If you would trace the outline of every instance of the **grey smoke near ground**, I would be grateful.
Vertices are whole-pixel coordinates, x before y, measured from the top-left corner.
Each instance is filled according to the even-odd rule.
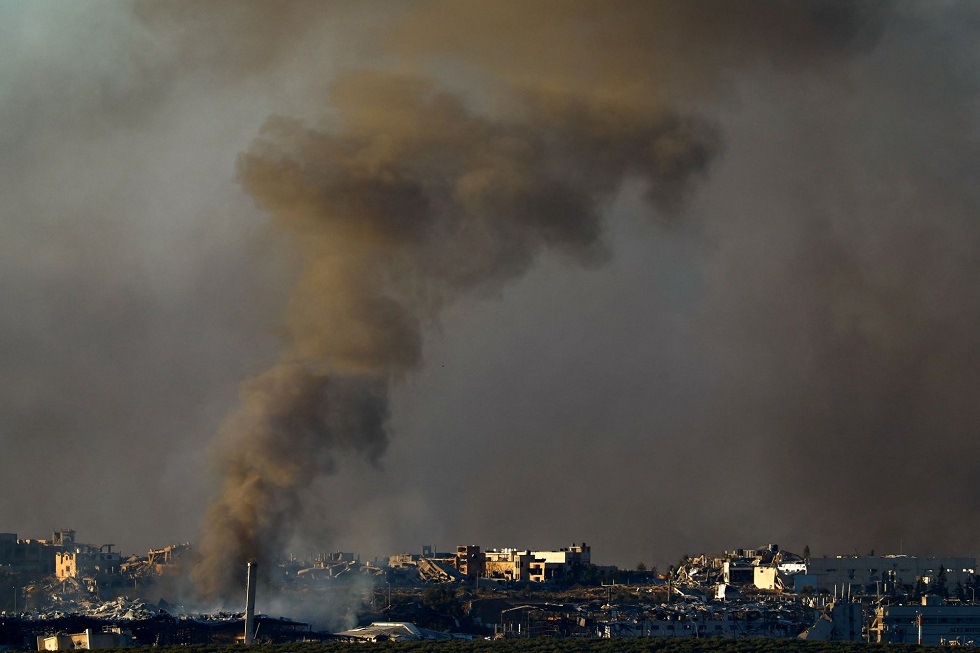
[[[419,369],[392,386],[384,447],[339,447],[333,477],[311,476],[287,507],[302,517],[293,545],[378,553],[414,549],[420,544],[551,547],[587,539],[598,561],[629,565],[772,540],[817,554],[866,550],[972,554],[977,376],[977,138],[976,11],[971,4],[854,4],[763,3],[750,12],[719,4],[582,3],[557,15],[547,3],[528,15],[510,6],[475,18],[476,6],[334,4],[327,13],[292,4],[277,17],[246,5],[88,5],[84,10],[36,3],[5,5],[2,124],[4,308],[0,310],[3,466],[0,529],[38,536],[63,525],[130,550],[192,538],[214,485],[201,457],[236,399],[237,383],[274,363],[295,327],[278,322],[301,263],[246,171],[262,124],[273,152],[305,141],[282,136],[294,127],[335,148],[342,105],[326,91],[361,70],[428,82],[432,94],[457,99],[465,123],[524,127],[532,140],[559,137],[533,108],[552,98],[561,106],[610,107],[705,124],[722,143],[705,176],[670,203],[672,217],[644,202],[645,184],[602,176],[591,236],[519,258],[524,276],[498,275],[474,297],[447,282],[418,302],[427,307],[400,371]],[[363,115],[363,137],[388,117]],[[420,237],[408,225],[393,224],[401,240]],[[39,469],[68,481],[38,483]],[[353,348],[350,363],[362,373],[363,353]]]

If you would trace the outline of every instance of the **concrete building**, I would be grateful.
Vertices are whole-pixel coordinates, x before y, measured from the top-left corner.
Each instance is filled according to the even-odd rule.
[[[506,548],[501,550],[492,549],[484,552],[484,577],[489,579],[515,581],[521,581],[528,580],[530,576],[530,566],[534,559],[533,554],[528,550],[519,550]]]
[[[569,567],[577,565],[587,565],[591,564],[591,548],[583,542],[580,546],[573,543],[570,547],[547,551],[531,551],[537,561],[553,564],[561,564]]]
[[[88,628],[83,633],[73,634],[60,634],[49,636],[37,636],[37,650],[42,651],[59,651],[81,649],[96,649],[119,648],[133,646],[133,637],[131,632],[122,630],[116,626],[102,632],[98,632]]]
[[[63,551],[56,554],[55,559],[56,563],[55,574],[60,581],[69,578],[78,579],[100,575],[115,575],[120,573],[121,558],[119,553],[112,551],[113,545],[108,544],[98,548],[82,545],[73,545],[73,550]]]
[[[484,577],[486,570],[486,557],[481,551],[479,545],[461,545],[457,547],[456,560],[456,567],[459,572],[471,579],[475,579]]]
[[[980,605],[945,605],[936,597],[925,597],[922,605],[883,606],[876,611],[871,627],[871,631],[875,640],[880,643],[902,643],[930,645],[939,645],[955,643],[969,645],[980,639]]]
[[[849,591],[853,593],[870,594],[903,585],[914,586],[919,579],[928,585],[934,581],[942,569],[946,576],[946,587],[952,591],[958,583],[964,586],[973,583],[976,572],[976,559],[971,557],[921,557],[902,555],[885,555],[881,556],[844,556],[811,558],[807,563],[804,575],[796,579],[797,592],[806,584],[818,590],[838,591],[839,596]]]
[[[757,567],[751,560],[743,558],[724,560],[722,567],[723,572],[722,577],[724,583],[737,585],[750,584],[755,582],[755,574]]]
[[[0,533],[0,566],[8,567],[14,571],[37,574],[54,574],[56,570],[56,555],[66,547],[74,543],[74,530],[62,530],[54,533],[51,540],[27,539],[19,539],[15,533]]]
[[[490,549],[483,553],[484,577],[489,579],[540,582],[555,580],[577,566],[587,566],[591,564],[591,548],[584,542],[580,545],[573,544],[569,547],[551,550]]]
[[[530,564],[528,579],[533,582],[547,582],[559,579],[574,568],[591,564],[591,548],[584,542],[579,546],[573,543],[571,547],[548,551],[532,551],[533,560]]]
[[[860,603],[840,602],[835,602],[830,604],[822,615],[817,619],[815,624],[798,636],[802,639],[814,641],[864,641],[864,622],[863,608]]]

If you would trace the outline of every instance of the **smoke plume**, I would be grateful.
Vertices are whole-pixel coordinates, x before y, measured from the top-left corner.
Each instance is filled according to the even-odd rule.
[[[701,121],[662,110],[637,112],[556,94],[525,93],[518,110],[500,119],[475,114],[462,100],[426,79],[363,71],[340,80],[332,89],[329,105],[336,110],[328,125],[310,126],[280,117],[268,120],[259,139],[238,161],[240,183],[290,236],[300,269],[286,317],[287,345],[281,363],[242,386],[242,408],[226,425],[223,460],[224,488],[209,517],[200,572],[210,592],[227,586],[245,558],[267,559],[288,540],[301,493],[314,478],[331,472],[341,452],[354,452],[377,462],[385,448],[389,385],[422,364],[422,327],[435,321],[443,308],[464,294],[492,295],[528,269],[543,250],[554,249],[573,261],[589,266],[604,259],[600,210],[626,177],[644,180],[649,201],[663,212],[675,210],[694,178],[703,174],[718,142],[714,131]]]
[[[718,132],[703,120],[667,107],[667,92],[698,97],[719,85],[724,69],[772,61],[788,69],[816,67],[860,49],[875,38],[881,5],[771,2],[746,10],[730,7],[720,13],[711,3],[538,4],[526,9],[509,4],[485,8],[449,3],[420,4],[392,22],[387,50],[402,60],[404,71],[357,70],[344,73],[332,84],[321,120],[313,123],[277,116],[268,120],[259,138],[237,161],[240,184],[289,236],[299,270],[285,319],[286,341],[281,363],[242,386],[242,409],[226,424],[223,447],[224,488],[207,521],[200,575],[210,593],[229,585],[228,571],[249,557],[267,558],[290,537],[302,494],[313,480],[332,471],[340,454],[355,453],[377,463],[386,448],[390,385],[422,365],[423,334],[446,307],[465,295],[494,296],[510,281],[523,275],[546,249],[580,265],[595,266],[608,258],[601,215],[626,180],[640,180],[652,214],[675,215],[719,148]],[[454,88],[424,70],[426,61],[448,52],[474,76]],[[670,57],[677,49],[689,56],[675,71]]]

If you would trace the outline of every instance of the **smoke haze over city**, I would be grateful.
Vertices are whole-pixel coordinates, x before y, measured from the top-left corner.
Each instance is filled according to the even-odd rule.
[[[977,38],[980,10],[969,2],[783,2],[248,2],[6,3],[0,7],[2,41],[0,306],[0,529],[37,537],[64,526],[132,552],[185,539],[201,544],[201,584],[218,594],[240,560],[283,548],[359,551],[365,556],[419,548],[420,544],[549,547],[587,539],[599,564],[667,563],[681,554],[772,542],[818,554],[861,550],[976,555],[975,503],[980,415],[980,248]]]

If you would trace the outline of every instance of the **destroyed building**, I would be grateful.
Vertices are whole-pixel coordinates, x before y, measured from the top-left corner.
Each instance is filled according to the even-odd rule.
[[[457,570],[465,576],[471,579],[475,579],[483,577],[486,572],[486,558],[485,554],[481,552],[479,545],[461,545],[457,547],[456,560]]]
[[[493,549],[486,551],[484,555],[484,577],[488,579],[510,581],[523,581],[530,579],[530,565],[535,559],[533,554],[528,550],[518,550],[509,548],[499,549]]]
[[[160,549],[149,549],[146,562],[149,568],[154,574],[161,575],[173,575],[178,573],[181,560],[191,551],[191,546],[188,542],[181,544],[172,544]]]
[[[920,557],[905,555],[843,555],[805,558],[779,548],[775,543],[756,549],[735,549],[718,556],[703,555],[696,558],[686,558],[674,573],[673,581],[682,586],[752,586],[761,590],[793,592],[832,593],[836,596],[881,594],[921,584],[932,585],[940,581],[949,589],[958,586],[966,587],[976,583],[976,559],[971,557],[947,556]]]
[[[69,529],[54,532],[50,540],[36,539],[19,539],[16,533],[0,533],[0,566],[6,567],[16,572],[32,574],[54,574],[56,570],[56,555],[74,544],[75,531]]]
[[[337,637],[353,641],[368,642],[438,640],[461,639],[472,639],[472,636],[446,633],[419,627],[412,623],[406,622],[374,622],[369,625],[335,633]]]
[[[71,549],[57,553],[55,559],[55,575],[60,581],[69,578],[79,579],[88,576],[100,575],[104,576],[120,574],[121,557],[119,553],[112,551],[114,545],[106,544],[99,547],[78,544],[72,545]]]
[[[360,572],[376,573],[377,567],[370,565],[362,565],[358,556],[351,552],[332,552],[330,553],[316,553],[308,556],[304,564],[297,560],[290,561],[291,566],[295,568],[294,575],[298,579],[309,581],[338,578],[351,575]]]
[[[553,550],[522,550],[510,548],[487,550],[483,555],[483,570],[482,577],[495,580],[545,582],[557,580],[576,567],[589,566],[591,562],[591,547],[583,542],[580,546],[573,543],[570,547]]]

